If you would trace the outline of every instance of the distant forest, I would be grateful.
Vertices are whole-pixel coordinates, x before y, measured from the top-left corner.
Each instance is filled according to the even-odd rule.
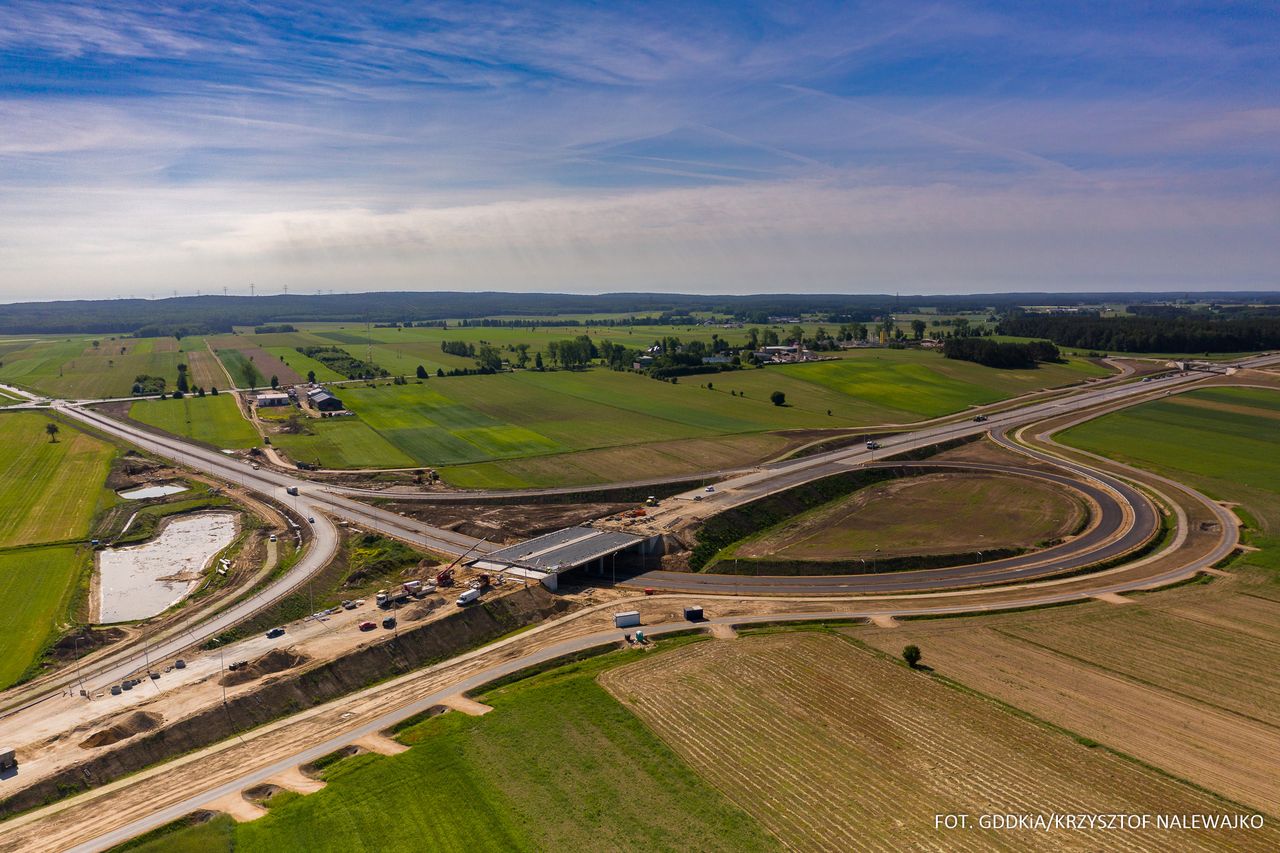
[[[998,333],[1012,336],[1046,338],[1062,346],[1106,352],[1199,353],[1228,353],[1280,348],[1280,314],[1273,309],[1233,312],[1225,316],[1211,312],[1145,311],[1136,316],[1102,317],[1094,315],[1068,315],[1009,313],[999,324]]]
[[[385,292],[331,295],[223,296],[178,297],[156,300],[137,299],[19,303],[0,306],[0,334],[49,333],[131,333],[150,336],[228,332],[235,326],[326,321],[431,324],[445,319],[464,320],[496,315],[512,317],[552,317],[571,314],[666,314],[683,318],[693,312],[714,312],[758,324],[769,318],[819,314],[828,322],[866,322],[887,313],[910,313],[926,306],[954,313],[1006,311],[1021,305],[1090,305],[1103,301],[1143,303],[1183,300],[1280,303],[1280,294],[1251,292],[1200,294],[1181,292],[1161,294],[1125,293],[1020,293],[928,296],[767,294],[744,296],[704,296],[681,294],[627,293],[596,295],[484,292]]]

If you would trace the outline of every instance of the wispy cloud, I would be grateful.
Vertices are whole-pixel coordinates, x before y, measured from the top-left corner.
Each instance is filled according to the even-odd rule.
[[[0,6],[0,299],[44,293],[52,286],[82,293],[170,285],[208,288],[246,275],[321,286],[631,287],[748,289],[811,288],[1049,287],[1200,281],[1205,287],[1267,284],[1280,242],[1280,57],[1272,49],[1280,24],[1247,4],[1202,14],[1188,6],[1145,12],[1120,3],[1061,6],[950,1],[823,4],[551,3],[208,4],[15,0]]]

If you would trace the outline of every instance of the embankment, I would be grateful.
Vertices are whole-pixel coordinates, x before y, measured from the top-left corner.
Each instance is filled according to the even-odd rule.
[[[514,591],[476,606],[459,609],[445,617],[413,627],[402,627],[395,637],[359,649],[343,657],[265,679],[257,689],[231,697],[225,707],[217,705],[153,731],[136,734],[117,747],[96,756],[87,752],[85,761],[42,780],[0,801],[1,819],[104,784],[165,760],[205,747],[239,733],[433,663],[448,659],[510,632],[571,609],[569,603],[538,586]]]

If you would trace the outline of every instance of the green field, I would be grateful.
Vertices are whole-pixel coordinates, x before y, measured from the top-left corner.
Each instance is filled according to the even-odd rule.
[[[1275,438],[1280,432],[1280,391],[1225,387],[1193,391],[1109,414],[1061,433],[1058,438],[1063,443],[1161,473],[1198,488],[1214,498],[1239,502],[1248,527],[1244,541],[1263,550],[1244,554],[1242,561],[1254,565],[1280,569],[1280,455]]]
[[[70,398],[93,398],[129,396],[136,375],[143,374],[163,376],[172,390],[177,378],[177,365],[187,360],[189,351],[204,349],[202,338],[145,338],[141,339],[105,336],[77,336],[69,338],[46,337],[17,340],[7,344],[0,338],[0,381],[54,396]]]
[[[413,748],[394,757],[367,754],[339,761],[324,770],[327,787],[311,795],[278,794],[267,816],[232,827],[225,819],[203,827],[181,829],[131,847],[136,850],[294,851],[375,849],[385,851],[565,850],[775,850],[779,845],[750,817],[719,794],[595,681],[598,673],[638,657],[635,653],[620,652],[563,667],[491,690],[479,698],[495,710],[479,718],[453,712],[425,720],[403,731],[399,737]]]
[[[179,400],[174,399],[137,401],[131,405],[129,413],[130,418],[165,431],[220,448],[235,449],[254,447],[262,441],[253,425],[242,416],[232,395],[224,393],[217,396],[208,395],[202,398],[188,395]]]
[[[68,610],[87,557],[75,540],[87,539],[94,514],[115,501],[114,495],[103,488],[116,448],[61,422],[57,443],[51,443],[44,428],[53,420],[43,413],[9,412],[0,415],[0,433],[5,439],[0,446],[0,690],[22,676],[68,617]]]
[[[67,614],[76,584],[86,560],[86,552],[77,546],[64,545],[0,551],[0,689],[7,687],[22,677],[50,640],[56,636]]]
[[[1222,388],[1194,391],[1110,414],[1060,433],[1059,441],[1178,478],[1184,477],[1219,499],[1243,492],[1256,495],[1257,510],[1280,521],[1280,511],[1268,506],[1280,493],[1280,456],[1275,439],[1280,433],[1280,391],[1251,388]]]
[[[298,459],[331,468],[420,466],[440,468],[448,481],[465,486],[526,486],[609,481],[623,468],[682,474],[717,467],[703,446],[691,455],[678,443],[732,436],[747,437],[778,430],[825,429],[908,423],[1105,373],[1088,362],[1052,365],[1033,371],[997,371],[919,351],[861,350],[836,361],[685,377],[676,384],[599,368],[582,371],[520,371],[489,376],[443,377],[401,385],[347,385],[339,390],[344,403],[358,418],[307,422],[311,435],[280,435],[272,440]],[[740,442],[741,451],[719,461],[725,466],[752,463],[785,442]],[[582,453],[622,447],[657,459],[634,466],[618,453]],[[787,406],[775,406],[768,400],[774,390],[786,394]],[[759,456],[745,453],[754,445],[767,445]]]
[[[51,420],[47,415],[30,412],[5,412],[0,417],[0,485],[0,548],[39,543],[50,543],[85,537],[102,495],[102,488],[115,452],[114,447],[61,422],[57,443],[51,443],[45,429]]]

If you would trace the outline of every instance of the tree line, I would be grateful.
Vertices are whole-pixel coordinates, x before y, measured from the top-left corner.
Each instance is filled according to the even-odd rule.
[[[946,358],[970,361],[989,367],[1011,369],[1027,369],[1037,367],[1040,362],[1061,362],[1061,356],[1057,347],[1048,341],[1034,341],[1025,343],[999,342],[986,337],[951,337],[943,342],[943,354]]]
[[[1029,314],[1015,311],[1001,320],[998,330],[1004,335],[1047,338],[1062,346],[1100,351],[1172,353],[1216,353],[1253,351],[1280,347],[1280,318],[1272,316],[1245,316],[1229,319],[1207,314],[1185,314],[1106,317],[1091,315]]]

